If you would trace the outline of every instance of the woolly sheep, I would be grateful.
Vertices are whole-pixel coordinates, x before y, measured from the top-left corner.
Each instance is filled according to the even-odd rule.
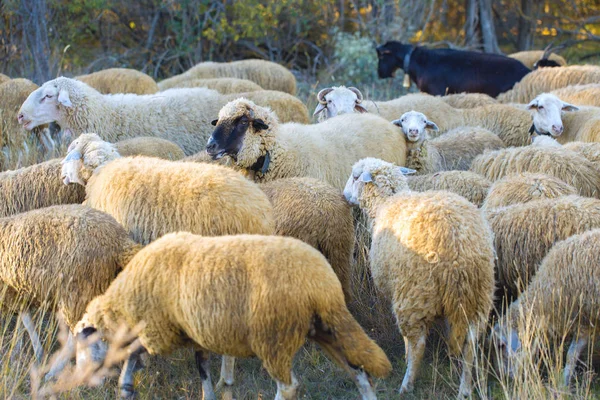
[[[185,231],[206,235],[220,235],[245,233],[272,234],[274,230],[273,209],[265,194],[253,183],[231,169],[217,165],[183,162],[176,162],[143,157],[121,158],[113,145],[91,135],[86,135],[72,143],[64,163],[62,173],[65,184],[78,183],[86,186],[85,204],[112,215],[131,235],[136,242],[147,244],[168,232]]]
[[[521,173],[519,174],[509,175],[495,182],[491,187],[482,207],[489,209],[502,207],[510,205],[524,203],[536,200],[557,198],[558,197],[577,194],[576,188],[552,176],[543,174]]]
[[[183,80],[169,88],[203,87],[214,90],[215,90],[222,94],[231,94],[235,93],[259,91],[264,89],[257,84],[247,79],[229,78],[199,79],[194,78],[187,80]]]
[[[295,122],[307,125],[310,121],[308,109],[301,100],[294,96],[284,92],[269,90],[261,90],[257,91],[231,94],[221,96],[220,103],[223,107],[227,103],[242,97],[247,99],[253,102],[257,105],[270,108],[277,116],[279,121],[283,123],[291,122]]]
[[[572,236],[554,245],[543,260],[536,275],[529,286],[516,301],[512,303],[509,310],[493,329],[492,342],[500,355],[499,360],[505,371],[514,377],[516,362],[522,356],[521,352],[524,348],[522,340],[527,336],[532,337],[533,349],[528,349],[534,354],[539,350],[536,340],[540,335],[548,335],[552,338],[562,341],[568,335],[571,339],[563,375],[564,385],[569,387],[577,363],[582,351],[589,344],[593,345],[592,339],[599,322],[600,294],[597,283],[600,279],[599,259],[600,251],[600,229],[595,229],[581,234]],[[520,323],[521,315],[534,316],[530,324]]]
[[[495,235],[495,246],[497,254],[497,271],[499,288],[504,289],[509,296],[515,296],[526,287],[549,249],[558,241],[593,228],[600,228],[600,200],[572,195],[548,199],[543,199],[515,205],[493,209],[487,209],[486,216]]]
[[[341,86],[337,87],[333,86],[333,87],[323,89],[318,92],[317,96],[318,104],[312,116],[318,116],[319,123],[323,121],[341,114],[358,112],[361,113],[367,112],[366,108],[362,105],[363,95],[357,88]]]
[[[452,354],[463,353],[463,368],[459,393],[460,397],[469,397],[471,393],[471,372],[475,348],[493,304],[494,280],[494,254],[491,231],[478,209],[461,196],[445,191],[417,193],[411,192],[400,168],[381,160],[367,158],[355,163],[343,193],[350,204],[358,206],[372,218],[371,273],[376,285],[391,303],[405,342],[408,366],[400,391],[404,393],[411,391],[424,353],[427,334],[437,317],[445,318],[450,327],[448,346]]]
[[[600,83],[591,83],[589,84],[568,86],[554,90],[551,93],[559,97],[561,100],[578,105],[584,105],[600,107]]]
[[[134,156],[141,155],[139,156],[155,157],[163,159],[176,161],[185,157],[183,150],[176,144],[168,140],[155,137],[135,137],[137,138],[128,139],[115,143],[115,146],[118,152],[122,157]]]
[[[503,103],[526,103],[531,99],[542,93],[565,87],[572,85],[578,85],[592,83],[598,83],[600,80],[600,67],[588,65],[577,65],[558,68],[541,68],[531,72],[525,76],[510,90],[501,94],[496,98]]]
[[[591,162],[584,157],[572,151],[562,148],[550,147],[552,148],[527,146],[518,148],[510,148],[487,152],[477,157],[473,162],[470,170],[480,174],[494,182],[508,175],[526,172],[533,173],[542,173],[555,177],[576,188],[581,196],[600,197],[600,173]]]
[[[449,105],[455,108],[464,109],[476,108],[481,106],[493,104],[497,104],[499,102],[492,97],[486,94],[482,93],[461,93],[457,94],[452,94],[438,97]]]
[[[561,116],[562,111],[577,111],[579,108],[563,101],[553,94],[547,93],[542,93],[534,98],[527,106],[532,116],[533,122],[529,133],[540,135],[549,135],[554,138],[558,138],[563,132],[564,128]]]
[[[254,82],[264,89],[281,91],[294,95],[296,92],[296,79],[292,73],[286,68],[278,64],[263,60],[249,59],[247,60],[235,61],[227,63],[205,62],[196,65],[184,73],[164,80],[158,83],[160,90],[165,90],[174,86],[185,80],[194,79],[202,79],[223,78],[227,77],[234,78],[246,79]]]
[[[180,347],[193,345],[197,352],[196,359],[202,381],[203,399],[215,399],[209,372],[208,352],[239,357],[257,356],[269,374],[277,383],[277,399],[296,399],[298,382],[292,371],[292,359],[308,338],[319,344],[330,357],[353,377],[363,399],[376,399],[366,374],[382,378],[390,373],[391,365],[385,354],[365,333],[347,309],[339,281],[323,256],[310,246],[296,239],[271,236],[245,235],[214,237],[203,237],[185,233],[168,234],[140,251],[104,294],[91,302],[84,317],[78,326],[79,338],[83,339],[97,330],[102,335],[115,330],[121,322],[132,328],[141,321],[145,323],[138,336],[141,346],[151,354],[166,354]],[[105,358],[105,345],[100,344],[90,352],[87,348],[80,348],[79,353],[96,360]],[[123,374],[120,383],[122,394],[133,394],[133,375]]]
[[[538,147],[562,147],[562,144],[561,144],[554,138],[550,136],[546,135],[532,135],[531,140],[531,146]]]
[[[0,84],[2,84],[10,80],[11,78],[8,76],[4,74],[0,73]]]
[[[298,177],[307,176],[322,180],[339,189],[344,187],[347,172],[355,161],[367,156],[377,156],[404,166],[406,159],[406,148],[405,139],[395,126],[381,118],[370,114],[358,114],[341,115],[316,125],[304,125],[292,123],[279,124],[275,115],[269,110],[259,106],[246,99],[239,99],[229,103],[220,111],[216,126],[207,146],[208,153],[216,160],[226,155],[234,157],[236,167],[255,171],[255,180],[263,182],[286,177]]]
[[[131,93],[140,95],[153,94],[159,90],[157,85],[153,78],[142,72],[133,69],[123,68],[111,68],[88,74],[75,77],[75,79],[80,80],[103,94]]]
[[[545,50],[531,50],[527,51],[522,51],[510,54],[507,56],[518,60],[522,63],[528,68],[532,70],[534,69],[534,64],[538,61],[543,58],[545,54]],[[567,64],[566,60],[561,56],[554,53],[551,53],[547,59],[557,62],[561,66],[566,66]]]
[[[578,153],[583,156],[591,162],[596,168],[596,169],[600,170],[600,143],[593,143],[581,142],[575,141],[577,142],[570,142],[563,145],[564,148]]]
[[[468,171],[442,171],[433,174],[410,176],[407,177],[409,188],[414,191],[421,192],[433,190],[444,190],[452,192],[462,196],[480,208],[484,201],[492,184],[489,180],[478,174]]]

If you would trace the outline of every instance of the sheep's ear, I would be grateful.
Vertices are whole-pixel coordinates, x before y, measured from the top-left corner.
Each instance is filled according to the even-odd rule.
[[[211,121],[211,125],[216,126],[218,122],[218,119],[214,119],[216,120]]]
[[[396,119],[398,120],[394,120],[391,122],[395,125],[400,126],[398,127],[402,128],[402,123],[401,119]]]
[[[530,110],[537,110],[539,106],[539,105],[536,99],[534,99],[528,104],[527,109]]]
[[[439,129],[437,125],[433,122],[428,120],[424,123],[426,123],[426,128],[428,128],[434,131],[439,131]]]
[[[319,103],[316,108],[313,114],[313,116],[315,116],[320,113],[326,109],[326,105],[321,103]]]
[[[355,104],[354,110],[360,113],[366,113],[368,112],[366,108],[360,104]]]
[[[68,91],[65,89],[61,89],[58,94],[58,102],[64,106],[67,107],[73,107],[73,105],[70,99]]]
[[[372,176],[370,172],[366,171],[360,175],[359,180],[362,182],[372,182]]]
[[[81,160],[82,158],[82,153],[76,150],[72,150],[72,151],[68,153],[66,157],[61,161],[61,164],[64,164],[70,161],[77,160]]]
[[[416,170],[404,167],[398,167],[399,171],[404,175],[408,175],[415,174],[417,172]]]
[[[579,107],[573,105],[568,103],[563,103],[562,108],[563,111],[575,111],[579,110]]]
[[[263,120],[259,119],[254,119],[252,123],[253,126],[255,130],[265,130],[269,128],[270,127],[266,124],[265,124]]]

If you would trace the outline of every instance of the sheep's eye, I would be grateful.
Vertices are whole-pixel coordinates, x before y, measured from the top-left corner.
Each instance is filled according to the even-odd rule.
[[[332,100],[330,100],[326,101],[330,104],[332,103]]]
[[[541,110],[545,108],[542,106],[538,106],[538,110]]]

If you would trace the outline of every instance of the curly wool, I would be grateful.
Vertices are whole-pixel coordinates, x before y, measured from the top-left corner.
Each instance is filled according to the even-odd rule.
[[[472,203],[479,207],[482,205],[492,184],[489,180],[478,174],[468,171],[443,171],[431,174],[407,177],[409,188],[414,191],[421,192],[436,190],[443,190],[452,192],[464,197]]]
[[[485,105],[496,104],[499,102],[496,99],[486,94],[480,93],[460,93],[456,94],[451,94],[443,96],[438,97],[452,107],[460,109],[467,109],[480,107]]]
[[[576,105],[584,105],[600,107],[600,83],[589,83],[591,84],[579,85],[574,85],[561,88],[552,91],[551,93],[559,97],[562,101]]]
[[[146,323],[139,336],[141,343],[150,354],[166,354],[192,341],[203,349],[216,353],[239,357],[258,356],[271,377],[287,384],[291,384],[291,370],[293,357],[304,343],[307,336],[323,346],[337,362],[346,359],[351,366],[360,367],[373,376],[384,377],[390,372],[391,366],[384,353],[365,333],[346,308],[340,283],[325,259],[318,251],[297,239],[272,236],[246,235],[214,237],[201,237],[184,232],[165,236],[140,251],[104,294],[90,303],[83,323],[90,323],[102,331],[114,330],[122,321],[131,327],[142,321]],[[331,330],[332,335],[310,335],[311,331],[319,330],[315,317]]]
[[[593,143],[574,141],[576,142],[570,142],[563,145],[564,148],[578,153],[583,156],[591,162],[596,168],[596,169],[600,170],[600,143]]]
[[[131,93],[140,95],[153,94],[158,92],[159,88],[153,78],[142,72],[133,69],[123,68],[111,68],[85,75],[76,76],[75,79],[80,80],[103,94]]]
[[[516,59],[522,63],[528,68],[533,70],[534,64],[542,58],[544,54],[544,50],[531,50],[527,51],[522,51],[510,54],[507,56]],[[567,64],[566,60],[561,56],[552,52],[548,58],[548,59],[556,62],[562,66],[566,66]]]

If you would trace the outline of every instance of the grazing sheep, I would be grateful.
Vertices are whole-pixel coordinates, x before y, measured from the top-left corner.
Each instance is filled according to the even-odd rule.
[[[11,78],[8,76],[4,74],[0,73],[0,84],[2,84],[10,80]]]
[[[409,188],[414,191],[421,192],[433,190],[445,190],[455,193],[464,197],[472,203],[479,207],[482,205],[492,184],[489,180],[478,174],[468,171],[442,171],[433,174],[410,176],[407,177]]]
[[[406,159],[406,146],[404,137],[395,126],[381,118],[370,114],[355,114],[341,115],[317,125],[304,125],[293,123],[279,124],[275,115],[268,109],[261,107],[246,99],[239,99],[229,103],[221,109],[214,131],[207,145],[207,151],[215,160],[229,154],[234,160],[237,167],[255,172],[254,179],[261,182],[287,177],[298,177],[307,176],[322,180],[339,189],[344,188],[345,176],[354,162],[367,156],[377,156],[404,166]]]
[[[531,99],[542,93],[565,87],[572,85],[578,85],[592,83],[598,83],[600,80],[600,67],[588,65],[577,65],[558,68],[542,68],[531,72],[525,76],[520,81],[516,83],[512,89],[504,93],[500,94],[497,98],[501,103],[526,103]]]
[[[508,175],[526,172],[533,173],[541,173],[555,177],[576,188],[580,195],[590,197],[600,197],[600,173],[591,162],[577,153],[563,148],[526,146],[518,148],[509,148],[485,153],[477,157],[471,165],[471,171],[478,173],[494,182]]]
[[[464,109],[476,108],[481,106],[493,104],[497,104],[498,102],[495,98],[483,93],[461,93],[457,94],[453,94],[442,96],[439,98],[449,105],[455,108]]]
[[[108,94],[129,93],[141,95],[153,94],[159,91],[158,86],[153,78],[142,72],[133,69],[123,68],[112,68],[85,75],[81,75],[74,78],[80,80],[103,94]]]
[[[160,90],[164,90],[174,87],[182,81],[191,79],[233,78],[247,79],[254,82],[264,89],[280,91],[295,95],[296,91],[296,79],[292,73],[286,68],[278,64],[269,61],[254,59],[249,59],[225,63],[211,62],[199,63],[184,73],[164,80],[158,83]]]
[[[337,87],[333,86],[333,87],[323,89],[318,92],[317,96],[318,104],[312,116],[318,116],[319,123],[323,121],[341,114],[358,112],[361,113],[367,112],[366,108],[361,104],[363,100],[363,95],[357,88],[341,86]]]
[[[513,378],[517,371],[515,367],[525,348],[522,344],[526,336],[532,339],[533,348],[527,348],[528,353],[535,354],[540,350],[537,338],[547,335],[551,338],[560,341],[567,337],[571,338],[563,374],[564,386],[569,387],[582,351],[588,344],[593,345],[593,339],[600,321],[600,290],[597,284],[600,280],[600,229],[595,229],[584,233],[572,236],[554,245],[543,260],[537,273],[528,287],[516,301],[512,303],[508,311],[495,326],[492,335],[492,342],[495,346],[503,369]],[[521,316],[533,316],[529,323],[522,321]],[[562,356],[555,358],[562,360]]]
[[[497,254],[497,278],[499,286],[510,296],[518,295],[528,284],[543,258],[555,243],[572,235],[596,228],[600,228],[600,200],[572,195],[532,201],[526,203],[493,209],[487,208],[486,215],[495,236],[494,242]]]
[[[289,178],[279,179],[259,185],[260,189],[265,193],[273,206],[275,222],[275,234],[297,238],[319,250],[329,262],[340,281],[347,303],[352,299],[350,283],[350,267],[352,262],[354,242],[354,230],[352,212],[340,191],[321,181],[311,178]]]
[[[540,60],[543,59],[546,52],[543,50],[532,50],[528,51],[522,51],[510,54],[507,56],[516,59],[522,63],[528,68],[532,70],[534,69],[534,64]],[[566,66],[567,64],[566,60],[561,56],[554,53],[551,53],[547,59],[554,61],[561,66]]]
[[[215,165],[185,162],[175,162],[143,157],[121,158],[113,145],[90,135],[85,135],[71,144],[68,154],[64,161],[62,174],[65,184],[78,183],[86,186],[85,204],[108,213],[124,226],[134,240],[142,244],[147,244],[169,232],[187,231],[208,236],[245,233],[270,234],[274,232],[273,209],[265,194],[253,183],[231,169]]]
[[[563,145],[564,148],[578,153],[583,156],[591,162],[596,168],[596,169],[600,170],[600,143],[593,143],[581,142],[575,141],[577,142],[570,142]]]
[[[584,105],[600,107],[600,83],[592,83],[590,84],[569,86],[554,90],[551,93],[559,97],[561,100],[578,105]]]
[[[199,79],[194,78],[187,80],[183,80],[169,88],[205,87],[217,91],[222,94],[228,94],[259,91],[264,89],[257,84],[247,79],[229,78]]]
[[[155,157],[167,160],[175,161],[184,158],[185,154],[181,148],[176,144],[168,140],[155,137],[135,137],[137,138],[128,139],[115,143],[115,146],[118,152],[122,157],[134,156],[141,155],[139,156]]]
[[[576,195],[577,191],[574,187],[552,176],[543,174],[523,173],[518,174],[509,175],[495,182],[491,187],[483,205],[484,208],[491,209],[543,199],[550,199],[570,195]]]
[[[229,102],[242,97],[254,102],[256,105],[269,108],[277,115],[279,122],[284,123],[291,122],[295,122],[303,124],[309,124],[310,120],[308,108],[301,100],[294,96],[284,92],[268,90],[257,91],[224,95],[219,99],[222,106]]]
[[[477,340],[482,333],[493,304],[494,280],[494,254],[491,231],[478,209],[461,196],[446,191],[416,193],[410,191],[401,170],[392,164],[371,158],[358,161],[353,167],[344,192],[346,198],[352,205],[357,205],[372,218],[371,272],[376,285],[391,302],[401,332],[405,341],[408,366],[400,391],[402,393],[411,391],[424,353],[427,334],[437,317],[445,318],[450,328],[448,344],[451,354],[463,354],[463,368],[459,393],[460,397],[469,397],[471,393],[471,373]]]
[[[318,251],[297,239],[272,236],[246,235],[215,237],[203,237],[185,233],[173,233],[165,236],[140,251],[104,294],[91,302],[78,328],[78,339],[82,339],[97,331],[102,335],[116,330],[121,322],[132,328],[141,321],[146,322],[138,336],[141,345],[150,354],[167,354],[180,347],[193,345],[196,350],[197,365],[201,376],[204,399],[215,399],[208,367],[208,352],[238,357],[258,356],[269,374],[277,383],[277,399],[296,399],[298,382],[292,371],[292,360],[307,338],[319,344],[332,359],[352,376],[364,400],[376,399],[367,374],[381,378],[389,374],[391,365],[385,354],[366,334],[347,309],[340,283],[325,259]],[[106,344],[100,343],[94,347],[79,348],[78,360],[101,360],[105,357]],[[121,394],[133,395],[133,369],[126,366],[120,380]],[[133,354],[128,363],[139,354]]]

